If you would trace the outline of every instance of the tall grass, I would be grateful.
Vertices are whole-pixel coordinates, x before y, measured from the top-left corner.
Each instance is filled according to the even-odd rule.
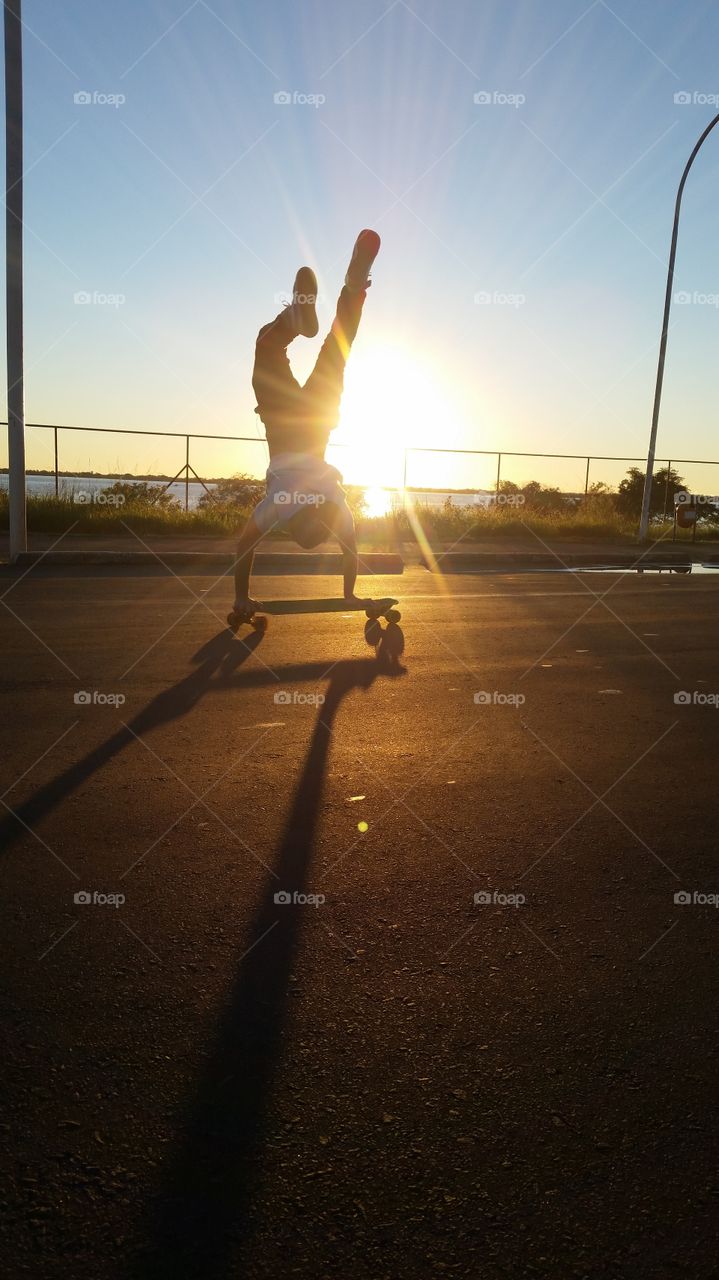
[[[437,548],[460,542],[463,547],[482,540],[522,542],[540,551],[541,541],[574,540],[625,542],[636,541],[638,521],[621,515],[606,504],[587,503],[566,511],[543,512],[529,507],[494,506],[465,508],[446,505],[439,510],[417,505],[415,519],[429,543]],[[28,528],[33,532],[58,535],[72,529],[72,534],[99,537],[130,535],[130,529],[138,533],[196,537],[231,537],[238,534],[251,511],[232,504],[218,504],[186,512],[178,506],[160,507],[129,501],[118,507],[99,503],[83,504],[66,497],[28,495]],[[409,514],[399,512],[379,517],[360,516],[357,522],[358,539],[365,548],[392,549],[417,540]],[[717,540],[719,528],[711,524],[699,524],[697,539]],[[0,529],[8,530],[8,494],[0,491]],[[650,529],[653,537],[667,536],[672,522],[655,522]],[[683,544],[689,540],[687,533],[679,535]],[[283,532],[271,535],[284,540]]]

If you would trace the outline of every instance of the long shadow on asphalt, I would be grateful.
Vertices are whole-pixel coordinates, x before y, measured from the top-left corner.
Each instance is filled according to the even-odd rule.
[[[34,793],[30,798],[16,807],[4,806],[10,811],[0,822],[0,849],[28,835],[28,829],[54,809],[83,783],[142,735],[191,711],[201,698],[214,688],[225,688],[237,667],[246,662],[262,641],[262,633],[253,633],[247,640],[237,641],[228,630],[215,636],[194,655],[192,660],[197,668],[176,684],[160,693],[126,725],[122,725],[113,735]]]
[[[8,814],[0,820],[0,852],[32,832],[33,826],[59,805],[80,786],[139,737],[190,712],[205,695],[212,692],[221,692],[231,686],[251,688],[271,686],[294,681],[322,681],[328,674],[328,662],[309,662],[287,665],[273,669],[266,665],[259,669],[236,673],[262,643],[263,633],[259,630],[241,641],[225,630],[212,637],[191,659],[197,668],[177,683],[159,694],[126,725],[122,724],[116,732],[17,806],[1,801]],[[377,636],[375,660],[361,660],[362,669],[367,665],[376,673],[397,671],[403,644],[402,630],[395,624],[391,624]]]
[[[175,1280],[178,1275],[194,1280],[217,1280],[231,1273],[239,1280],[242,1254],[254,1231],[253,1196],[257,1193],[269,1094],[281,1048],[286,1018],[287,992],[301,927],[302,905],[278,905],[274,896],[279,890],[291,896],[310,892],[309,875],[334,723],[343,699],[354,689],[368,690],[378,676],[397,676],[405,673],[398,659],[404,639],[397,626],[374,658],[341,661],[333,667],[277,853],[274,876],[268,878],[240,960],[237,978],[218,1028],[205,1069],[188,1104],[184,1128],[153,1219],[146,1232],[147,1249],[131,1272],[134,1280]],[[282,679],[307,679],[308,664],[297,668],[282,667]]]

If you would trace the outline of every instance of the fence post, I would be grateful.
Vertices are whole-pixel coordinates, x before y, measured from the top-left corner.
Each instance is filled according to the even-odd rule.
[[[500,495],[499,494],[500,477],[501,467],[501,460],[502,456],[501,451],[498,455],[497,467],[496,486],[496,496]]]
[[[186,435],[186,453],[185,476],[185,507],[186,513],[189,509],[189,496],[190,448],[190,436]]]
[[[55,493],[56,499],[59,495],[59,470],[58,437],[58,429],[56,425],[54,428],[54,453],[55,475]]]

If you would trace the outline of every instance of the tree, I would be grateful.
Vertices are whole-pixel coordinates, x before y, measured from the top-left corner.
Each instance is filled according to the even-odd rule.
[[[178,500],[161,484],[151,484],[145,481],[123,481],[119,480],[102,491],[102,496],[106,502],[109,496],[122,498],[125,503],[136,505],[146,505],[166,509],[179,506]]]
[[[685,481],[675,470],[664,467],[655,472],[652,480],[650,506],[650,518],[661,517],[665,509],[665,497],[667,514],[673,513],[674,494],[685,490]],[[623,515],[639,519],[641,513],[645,476],[645,472],[636,467],[628,469],[626,478],[621,481],[616,497],[616,509]]]
[[[238,473],[233,476],[219,480],[211,494],[203,492],[199,500],[198,506],[205,509],[218,503],[226,505],[231,505],[246,509],[254,508],[265,494],[266,488],[265,480],[242,473]]]

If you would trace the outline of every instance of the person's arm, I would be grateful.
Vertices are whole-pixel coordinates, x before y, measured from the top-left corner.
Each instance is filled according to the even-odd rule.
[[[240,537],[237,549],[237,557],[235,565],[235,602],[237,606],[249,603],[249,587],[255,548],[262,535],[251,515]]]

